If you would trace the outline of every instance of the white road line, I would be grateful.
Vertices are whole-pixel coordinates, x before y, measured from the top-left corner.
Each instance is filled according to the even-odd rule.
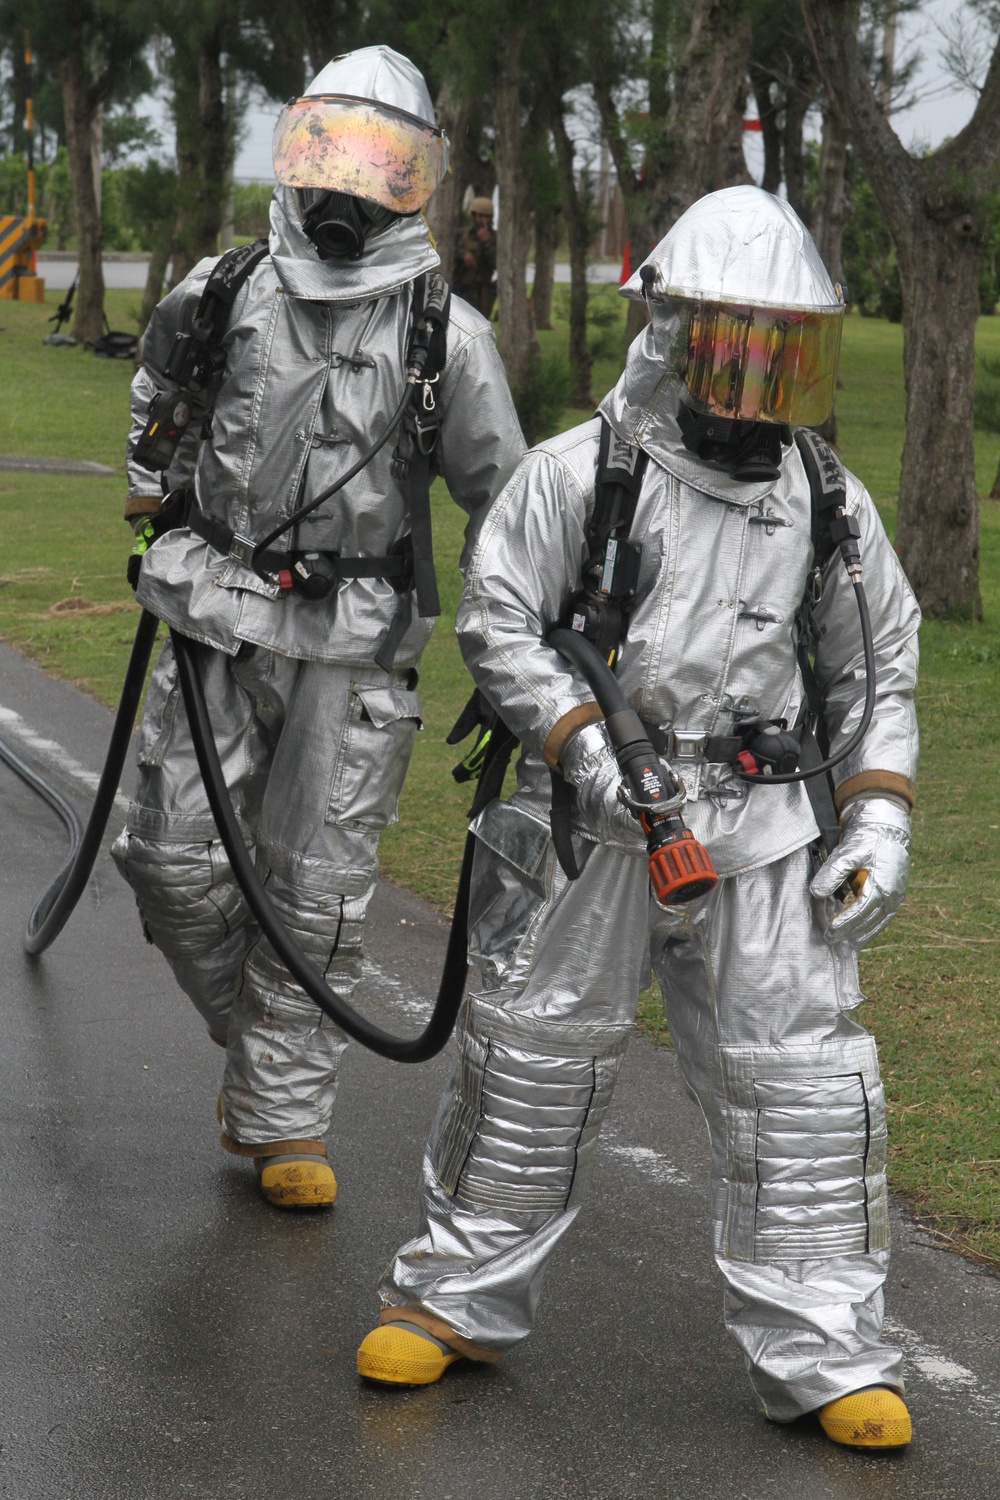
[[[32,769],[42,772],[46,765],[56,770],[92,793],[96,792],[100,777],[84,767],[57,742],[39,734],[16,712],[0,704],[0,731],[5,737],[18,740],[17,748],[23,749],[32,761]],[[129,800],[119,792],[116,796],[114,805],[121,812],[127,814],[129,807]]]
[[[904,1375],[919,1376],[942,1392],[952,1394],[961,1399],[964,1404],[975,1408],[978,1415],[992,1426],[1000,1428],[1000,1392],[986,1388],[975,1373],[953,1359],[941,1349],[929,1343],[914,1331],[887,1318],[884,1324],[884,1335],[901,1345],[905,1358]]]
[[[394,1011],[419,1021],[425,1022],[430,1018],[433,1008],[431,1003],[394,975],[384,969],[369,958],[365,958],[363,966],[363,978],[371,980],[383,990]]]
[[[662,1154],[649,1147],[628,1144],[618,1139],[615,1131],[606,1127],[600,1138],[599,1151],[626,1163],[659,1185],[670,1186],[690,1185],[691,1179]]]

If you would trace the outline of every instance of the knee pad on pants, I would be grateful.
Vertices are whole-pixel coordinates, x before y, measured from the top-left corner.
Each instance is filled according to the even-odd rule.
[[[520,1015],[472,997],[462,1038],[461,1055],[452,1089],[437,1124],[431,1146],[433,1169],[443,1188],[461,1202],[517,1211],[563,1212],[589,1163],[628,1040],[629,1027],[556,1025]]]
[[[727,1202],[719,1249],[725,1257],[768,1263],[875,1253],[888,1245],[885,1106],[873,1038],[862,1036],[829,1042],[772,1048],[734,1045],[720,1048],[726,1105]]]
[[[353,872],[350,879],[319,861],[289,860],[268,852],[269,863],[263,877],[267,895],[281,923],[321,975],[348,995],[362,976],[364,927],[367,908],[375,888],[375,871]],[[294,997],[301,991],[266,939],[262,939],[247,956],[247,971],[260,991]]]
[[[247,911],[222,845],[214,840],[182,843],[145,837],[125,830],[114,843],[111,852],[120,871],[133,890],[150,938],[169,960],[205,955],[246,924]]]

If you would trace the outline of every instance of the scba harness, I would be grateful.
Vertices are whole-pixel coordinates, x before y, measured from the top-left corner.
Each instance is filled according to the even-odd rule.
[[[809,482],[813,559],[807,591],[796,617],[796,650],[804,687],[803,709],[793,727],[780,718],[757,717],[733,703],[734,727],[728,736],[644,727],[655,752],[676,765],[706,763],[732,767],[743,783],[773,785],[804,780],[825,851],[829,854],[840,840],[823,703],[812,660],[819,637],[814,612],[822,596],[827,568],[838,549],[861,602],[859,524],[846,510],[846,477],[842,464],[822,437],[812,429],[800,428],[793,435]],[[593,512],[586,528],[588,555],[582,570],[582,586],[566,610],[562,625],[590,641],[610,668],[616,665],[626,638],[639,580],[642,546],[629,538],[648,461],[644,450],[619,438],[602,416]],[[458,781],[480,777],[470,817],[499,795],[517,738],[476,694],[447,739],[456,744],[478,725],[482,732],[473,750],[452,773]],[[571,836],[573,789],[559,773],[553,770],[551,824],[554,845],[561,867],[571,880],[578,876]],[[831,764],[837,764],[855,749],[867,727],[874,701],[874,662],[869,642],[865,642],[867,685],[864,722]]]
[[[143,555],[161,534],[185,524],[212,547],[277,585],[281,592],[319,601],[330,596],[342,580],[371,578],[389,581],[399,598],[395,614],[374,661],[388,671],[412,619],[411,590],[416,592],[418,612],[423,618],[440,614],[432,546],[430,489],[442,418],[437,389],[446,359],[450,294],[444,278],[432,272],[415,279],[403,398],[382,436],[337,481],[261,539],[244,536],[201,512],[190,489],[168,494],[159,512],[140,526],[128,570],[129,581],[136,588]],[[138,463],[153,472],[167,473],[198,403],[204,407],[201,440],[210,435],[212,413],[226,358],[223,339],[236,296],[268,252],[265,241],[225,252],[213,269],[200,298],[190,332],[177,334],[163,373],[178,389],[154,395],[133,454]],[[403,483],[411,529],[382,556],[344,557],[335,552],[283,550],[272,545],[356,475],[386,443],[398,426],[399,436],[391,467],[392,476]]]

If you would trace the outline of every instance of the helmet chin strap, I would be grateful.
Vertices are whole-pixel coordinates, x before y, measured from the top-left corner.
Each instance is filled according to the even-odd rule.
[[[302,227],[322,260],[336,259],[357,260],[364,254],[368,238],[382,231],[399,216],[390,210],[351,195],[333,191],[299,190],[297,195],[302,213]]]
[[[776,480],[779,476],[783,445],[789,446],[793,440],[788,425],[768,422],[754,422],[697,412],[682,398],[679,404],[677,418],[684,446],[700,459],[741,482],[760,482]]]

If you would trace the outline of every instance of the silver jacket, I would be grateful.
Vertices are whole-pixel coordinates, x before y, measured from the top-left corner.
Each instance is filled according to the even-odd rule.
[[[679,389],[654,356],[651,329],[631,349],[625,372],[600,407],[616,434],[648,452],[648,464],[631,532],[643,551],[637,601],[617,675],[629,701],[648,725],[691,735],[730,735],[736,708],[794,723],[804,694],[795,648],[796,615],[804,596],[813,556],[809,486],[796,448],[786,449],[778,482],[746,484],[708,467],[684,449],[675,418]],[[476,680],[526,747],[513,808],[544,823],[549,788],[540,750],[561,717],[593,697],[583,681],[543,640],[580,586],[587,521],[593,506],[600,423],[595,419],[531,450],[495,504],[483,528],[466,580],[457,626],[463,653]],[[848,475],[847,508],[860,519],[864,579],[874,625],[878,703],[863,744],[833,774],[838,785],[866,771],[888,772],[913,781],[918,745],[914,706],[919,610],[866,489]],[[686,821],[709,849],[720,875],[732,875],[769,863],[812,840],[818,832],[804,785],[746,787],[726,765],[709,765],[696,756],[674,762],[687,787]],[[849,737],[863,707],[865,685],[859,616],[850,582],[838,555],[829,563],[815,617],[821,633],[816,665],[834,752]]]
[[[422,216],[400,220],[376,237],[358,262],[322,262],[300,227],[292,190],[278,187],[271,206],[270,252],[237,296],[225,336],[227,359],[211,418],[211,436],[200,442],[201,414],[196,412],[168,477],[171,488],[192,484],[201,510],[240,533],[257,539],[346,470],[384,429],[402,396],[414,278],[439,264]],[[245,640],[301,659],[349,664],[370,662],[392,619],[398,598],[387,580],[349,579],[324,603],[279,595],[278,589],[184,528],[164,535],[144,558],[138,597],[141,604],[192,637],[233,655]],[[513,470],[525,448],[489,322],[456,297],[451,305],[446,364],[438,384],[444,415],[436,461],[452,497],[470,516],[469,542],[491,500]],[[395,435],[359,476],[276,546],[340,552],[344,557],[381,556],[409,529],[403,490],[390,471]],[[207,259],[158,305],[143,342],[143,364],[133,383],[128,465],[130,496],[157,494],[157,480],[131,459],[152,396],[169,385],[161,374],[176,333],[189,328],[214,260]],[[395,658],[398,668],[417,662],[431,629],[430,620],[414,619]]]

